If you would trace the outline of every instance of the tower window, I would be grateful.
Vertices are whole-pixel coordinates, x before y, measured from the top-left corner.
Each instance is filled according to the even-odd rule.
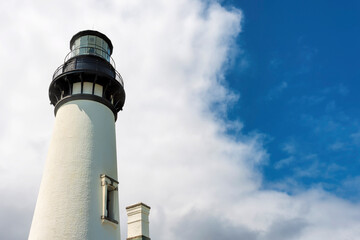
[[[101,178],[102,194],[102,213],[101,218],[103,223],[106,222],[112,223],[116,225],[117,225],[119,220],[118,207],[118,198],[117,200],[118,194],[117,195],[118,187],[118,181],[104,174],[103,174],[99,177]]]

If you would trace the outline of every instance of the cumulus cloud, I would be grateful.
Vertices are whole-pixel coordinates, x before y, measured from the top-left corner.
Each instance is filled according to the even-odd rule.
[[[216,2],[182,0],[178,1],[60,1],[4,1],[0,3],[1,34],[0,55],[2,70],[0,74],[0,86],[3,91],[0,97],[0,181],[0,189],[3,194],[1,203],[0,239],[25,239],[29,230],[54,119],[52,106],[48,105],[47,90],[53,72],[67,52],[69,39],[79,30],[94,28],[105,33],[113,41],[116,66],[124,78],[127,98],[123,112],[119,113],[117,123],[117,138],[122,238],[126,238],[125,206],[141,201],[151,205],[150,225],[151,237],[155,239],[242,239],[355,239],[359,234],[360,217],[358,204],[348,202],[317,189],[307,190],[293,196],[278,191],[262,189],[262,177],[257,167],[269,157],[262,145],[262,136],[255,134],[250,136],[241,134],[242,122],[228,123],[219,112],[226,111],[227,104],[237,101],[238,96],[225,87],[223,76],[232,50],[236,48],[234,40],[241,31],[242,12],[237,9],[224,8]],[[236,138],[227,134],[228,128],[239,128]],[[288,86],[283,82],[279,88],[280,92]]]

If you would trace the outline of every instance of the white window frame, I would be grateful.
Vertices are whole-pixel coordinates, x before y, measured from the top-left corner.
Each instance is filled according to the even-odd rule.
[[[101,180],[102,194],[102,210],[101,217],[102,223],[109,223],[115,226],[119,224],[118,202],[118,181],[104,174],[103,174],[101,175],[100,176]],[[109,204],[108,202],[110,202],[110,206]],[[111,194],[108,193],[113,193]]]

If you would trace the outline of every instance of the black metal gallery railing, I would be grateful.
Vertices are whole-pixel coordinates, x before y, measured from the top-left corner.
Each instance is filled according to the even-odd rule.
[[[66,55],[64,59],[64,63],[68,61],[70,59],[77,56],[82,55],[92,55],[100,57],[106,60],[107,61],[116,69],[115,61],[112,58],[109,53],[100,48],[94,47],[79,47],[74,49]]]
[[[93,57],[81,56],[84,54],[79,54],[75,56],[77,57],[68,58],[67,61],[56,69],[53,75],[53,81],[62,74],[69,72],[75,72],[77,71],[82,72],[82,71],[99,73],[104,74],[116,80],[124,87],[123,79],[119,72],[111,65],[107,62],[97,57]],[[89,55],[95,55],[93,54],[86,54]]]

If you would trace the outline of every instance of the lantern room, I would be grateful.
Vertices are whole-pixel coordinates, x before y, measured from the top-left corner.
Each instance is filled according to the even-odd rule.
[[[80,55],[95,55],[101,57],[107,61],[112,63],[111,61],[111,57],[113,46],[109,38],[105,35],[99,32],[90,30],[85,30],[87,31],[82,31],[77,34],[73,36],[70,42],[70,49],[71,51],[65,60],[65,61],[70,58]]]
[[[109,107],[113,112],[116,121],[118,111],[122,110],[125,100],[125,93],[123,84],[123,80],[120,74],[116,69],[115,64],[111,56],[113,50],[113,46],[109,38],[105,35],[97,31],[90,30],[86,30],[77,33],[70,40],[70,51],[66,56],[63,64],[57,68],[53,75],[53,79],[49,88],[49,95],[50,101],[55,107],[55,114],[62,105],[67,102],[78,99],[85,99],[99,102]]]

